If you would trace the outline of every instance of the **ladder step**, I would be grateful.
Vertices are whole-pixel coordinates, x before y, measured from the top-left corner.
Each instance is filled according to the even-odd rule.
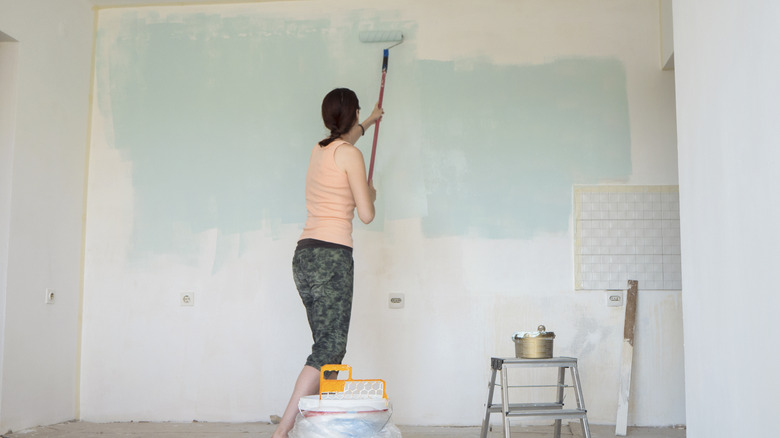
[[[539,410],[517,411],[511,411],[507,413],[507,417],[551,417],[559,419],[563,419],[586,418],[586,410],[579,409],[571,410],[563,410],[556,409],[552,410]]]
[[[510,403],[509,408],[510,412],[514,410],[539,410],[562,409],[564,403]],[[492,404],[489,406],[487,408],[489,412],[502,412],[503,408],[502,404]]]

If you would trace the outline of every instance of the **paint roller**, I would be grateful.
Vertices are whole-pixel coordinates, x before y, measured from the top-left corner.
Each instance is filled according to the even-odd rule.
[[[364,31],[359,34],[360,41],[364,43],[381,43],[394,42],[396,43],[383,50],[383,57],[382,72],[380,90],[378,105],[381,109],[382,106],[385,84],[386,75],[388,66],[389,49],[403,43],[403,34],[399,31]],[[374,129],[374,135],[370,162],[368,176],[368,181],[372,180],[379,129],[380,121],[377,119]]]

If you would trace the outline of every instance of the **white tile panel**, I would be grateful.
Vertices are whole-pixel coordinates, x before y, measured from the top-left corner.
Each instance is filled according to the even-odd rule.
[[[576,186],[574,195],[575,205],[575,269],[580,270],[574,275],[579,282],[576,289],[624,289],[628,279],[640,280],[640,289],[681,289],[679,214],[679,196],[676,186]]]

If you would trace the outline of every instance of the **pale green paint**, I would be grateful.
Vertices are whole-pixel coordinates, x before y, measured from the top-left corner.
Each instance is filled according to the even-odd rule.
[[[123,13],[118,38],[108,40],[104,29],[99,34],[99,44],[108,46],[108,56],[98,59],[98,94],[111,95],[99,109],[112,115],[115,145],[132,162],[135,208],[133,247],[136,251],[191,253],[195,248],[194,234],[216,227],[224,235],[264,229],[275,235],[278,224],[302,223],[306,214],[303,198],[305,167],[312,146],[326,134],[319,117],[319,103],[326,92],[358,75],[369,77],[369,69],[377,72],[371,64],[334,58],[332,40],[352,42],[339,50],[352,53],[359,44],[356,29],[340,29],[331,36],[329,21],[292,21],[282,18],[252,17],[222,18],[217,15],[187,14],[159,18],[155,13],[131,12]]]
[[[101,28],[98,43],[108,55],[98,57],[98,93],[101,111],[112,116],[116,147],[132,162],[135,211],[133,245],[135,252],[194,254],[194,234],[216,227],[222,236],[263,229],[274,235],[279,224],[300,224],[304,221],[303,182],[309,150],[325,133],[319,118],[319,104],[324,93],[337,86],[349,86],[358,92],[364,112],[369,111],[378,90],[381,46],[358,43],[359,25],[366,25],[365,14],[356,14],[351,28],[335,28],[326,20],[307,21],[261,16],[226,18],[213,14],[185,14],[160,18],[152,12],[129,11],[123,14],[117,39],[109,39]],[[628,112],[623,68],[618,61],[606,59],[571,59],[540,66],[500,66],[474,61],[466,71],[454,63],[415,60],[410,42],[392,50],[385,102],[388,114],[382,124],[376,174],[379,218],[368,228],[382,231],[385,219],[422,218],[426,236],[474,234],[494,238],[527,237],[539,232],[565,232],[569,221],[571,184],[627,177],[631,172]],[[415,23],[399,23],[408,40],[414,39]],[[368,162],[371,143],[370,133],[360,143]]]
[[[541,232],[567,232],[572,203],[571,192],[573,184],[627,178],[631,172],[629,121],[625,74],[622,64],[617,59],[561,59],[545,65],[499,66],[477,62],[464,69],[451,62],[423,62],[420,70],[423,83],[420,105],[422,109],[426,186],[428,193],[428,214],[424,219],[423,228],[427,236],[472,235],[493,238],[525,238]]]

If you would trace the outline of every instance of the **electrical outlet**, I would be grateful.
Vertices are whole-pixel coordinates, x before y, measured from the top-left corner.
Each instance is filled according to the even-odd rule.
[[[607,296],[607,306],[610,307],[619,307],[623,305],[623,298],[622,291],[620,292],[609,292]]]
[[[404,294],[396,293],[389,293],[389,308],[394,309],[399,309],[404,307],[405,301]]]
[[[45,293],[45,303],[48,304],[54,304],[55,302],[55,290],[46,288]]]
[[[194,292],[182,292],[180,296],[180,305],[183,306],[194,306],[195,304],[195,296]]]

